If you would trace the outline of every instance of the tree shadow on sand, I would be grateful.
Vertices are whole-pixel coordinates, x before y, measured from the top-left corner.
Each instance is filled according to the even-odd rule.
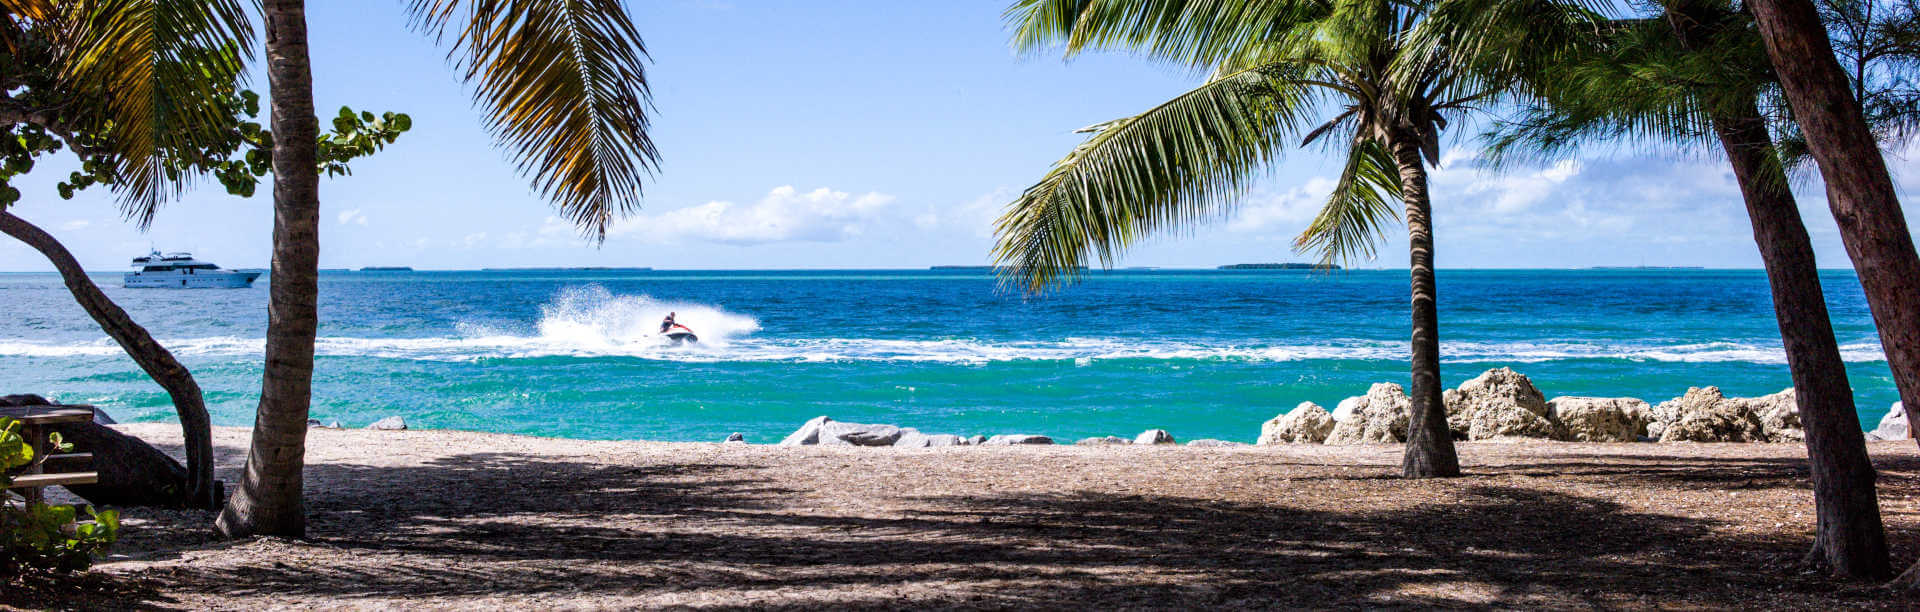
[[[766,468],[720,462],[631,466],[499,453],[472,453],[406,469],[332,464],[309,466],[310,541],[211,542],[192,551],[134,551],[151,559],[204,553],[212,561],[186,560],[124,577],[137,587],[85,603],[113,607],[174,606],[160,591],[243,597],[267,594],[338,601],[443,598],[435,601],[510,603],[521,597],[561,596],[726,607],[835,607],[1178,606],[1253,607],[1339,606],[1754,607],[1783,608],[1890,605],[1889,593],[1788,570],[1810,542],[1802,537],[1729,535],[1712,521],[1625,510],[1612,501],[1470,479],[1445,490],[1447,495],[1398,510],[1355,510],[1092,491],[932,496],[905,491],[872,491],[892,504],[883,510],[838,506],[770,477]],[[1649,469],[1621,468],[1620,457],[1598,455],[1492,470],[1539,470],[1577,478],[1645,478],[1659,485],[1694,486],[1716,478],[1706,472],[1753,470],[1784,487],[1796,468],[1789,460],[1672,461]],[[186,515],[158,514],[145,529],[205,529]],[[1896,542],[1920,535],[1895,531]]]

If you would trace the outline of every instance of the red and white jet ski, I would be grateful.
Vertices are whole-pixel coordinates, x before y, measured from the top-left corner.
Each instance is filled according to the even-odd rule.
[[[681,324],[675,323],[668,327],[666,331],[661,334],[676,344],[698,343],[698,338],[691,329]]]

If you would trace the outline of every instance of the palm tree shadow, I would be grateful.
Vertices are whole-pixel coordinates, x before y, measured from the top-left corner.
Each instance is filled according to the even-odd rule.
[[[1445,496],[1391,509],[1345,509],[1096,491],[938,496],[876,490],[892,509],[847,508],[782,483],[767,467],[719,462],[635,466],[507,453],[468,453],[409,467],[325,464],[308,468],[312,542],[207,543],[202,550],[255,546],[274,548],[273,554],[237,555],[215,564],[173,563],[163,575],[135,574],[129,580],[162,580],[172,592],[323,598],[330,601],[432,597],[453,601],[501,601],[556,592],[614,602],[675,600],[722,607],[834,607],[1181,606],[1253,607],[1340,606],[1821,607],[1867,604],[1886,594],[1785,571],[1809,543],[1800,538],[1746,534],[1709,520],[1631,511],[1605,499],[1476,481],[1465,481]],[[112,607],[168,606],[155,588],[91,602]],[[783,600],[746,599],[781,592]],[[161,559],[175,551],[146,551]]]

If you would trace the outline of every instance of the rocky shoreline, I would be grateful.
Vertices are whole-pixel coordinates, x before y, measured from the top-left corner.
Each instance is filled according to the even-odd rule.
[[[1528,377],[1505,367],[1492,369],[1443,393],[1449,427],[1457,440],[1527,442],[1799,442],[1805,438],[1792,388],[1757,398],[1726,397],[1717,387],[1693,387],[1681,396],[1655,404],[1633,397],[1545,397]],[[1311,444],[1345,445],[1404,443],[1412,402],[1400,384],[1375,383],[1365,395],[1347,398],[1330,411],[1309,401],[1262,424],[1256,445]],[[999,446],[1056,443],[1050,436],[1030,434],[977,435],[929,434],[910,427],[841,422],[822,415],[810,420],[780,442],[779,446],[831,445],[881,447]],[[1178,441],[1166,430],[1152,429],[1131,438],[1110,436],[1081,439],[1077,445],[1173,445]],[[1868,440],[1907,439],[1911,435],[1903,408],[1897,401],[1875,430],[1866,433]],[[1205,439],[1186,442],[1186,446],[1247,446],[1239,442]],[[746,443],[736,433],[726,443]]]

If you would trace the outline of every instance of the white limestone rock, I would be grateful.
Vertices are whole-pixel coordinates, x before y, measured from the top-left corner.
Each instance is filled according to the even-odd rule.
[[[397,415],[387,417],[379,420],[367,426],[365,429],[391,431],[406,430],[408,426],[402,417]]]
[[[951,434],[926,434],[912,428],[905,428],[892,446],[906,448],[916,448],[962,446],[968,444],[968,440],[960,436]]]
[[[1263,424],[1260,436],[1257,441],[1257,445],[1273,445],[1299,443],[1324,443],[1335,426],[1336,421],[1332,414],[1320,406],[1312,402],[1303,402],[1292,410],[1276,417]],[[1351,405],[1348,401],[1343,401],[1341,405]]]
[[[1354,412],[1361,404],[1365,400],[1364,396],[1358,397],[1351,397],[1344,399],[1336,404],[1336,408],[1331,412],[1331,418],[1336,422],[1341,422],[1349,419]]]
[[[1545,398],[1527,377],[1509,368],[1503,367],[1489,370],[1442,394],[1449,426],[1457,439],[1484,440],[1500,438],[1559,439],[1558,430],[1549,419]]]
[[[1558,397],[1547,402],[1548,418],[1562,434],[1562,440],[1581,442],[1636,442],[1646,435],[1647,424],[1651,417],[1651,407],[1644,401],[1634,398]]]
[[[1349,401],[1354,400],[1348,417],[1343,420],[1338,419],[1324,443],[1341,445],[1375,443],[1397,443],[1405,440],[1410,413],[1411,400],[1400,385],[1392,383],[1375,383],[1365,396],[1342,402],[1341,407],[1346,408]]]
[[[818,445],[847,445],[872,447],[893,445],[905,431],[893,425],[838,422],[829,421],[819,428]]]
[[[1753,411],[1751,402],[1724,397],[1719,388],[1711,387],[1691,388],[1682,396],[1656,405],[1653,409],[1654,420],[1649,426],[1649,434],[1662,442],[1748,442],[1767,440],[1760,418]]]
[[[1133,443],[1137,445],[1176,444],[1176,441],[1170,433],[1162,429],[1151,429],[1143,432],[1134,438]]]
[[[1795,389],[1791,387],[1782,391],[1757,398],[1739,398],[1735,400],[1745,403],[1747,408],[1760,420],[1765,442],[1801,442],[1805,440],[1805,431],[1801,422]]]
[[[831,418],[823,415],[809,420],[798,429],[778,443],[778,446],[791,446],[814,445],[819,443],[820,431],[825,424],[833,422]]]
[[[1103,437],[1093,437],[1085,438],[1075,442],[1075,445],[1086,446],[1131,445],[1134,441],[1117,436],[1105,436]]]
[[[1905,413],[1901,402],[1894,402],[1891,406],[1888,413],[1880,421],[1877,427],[1868,434],[1870,439],[1889,440],[1900,440],[1912,438],[1908,418]]]

